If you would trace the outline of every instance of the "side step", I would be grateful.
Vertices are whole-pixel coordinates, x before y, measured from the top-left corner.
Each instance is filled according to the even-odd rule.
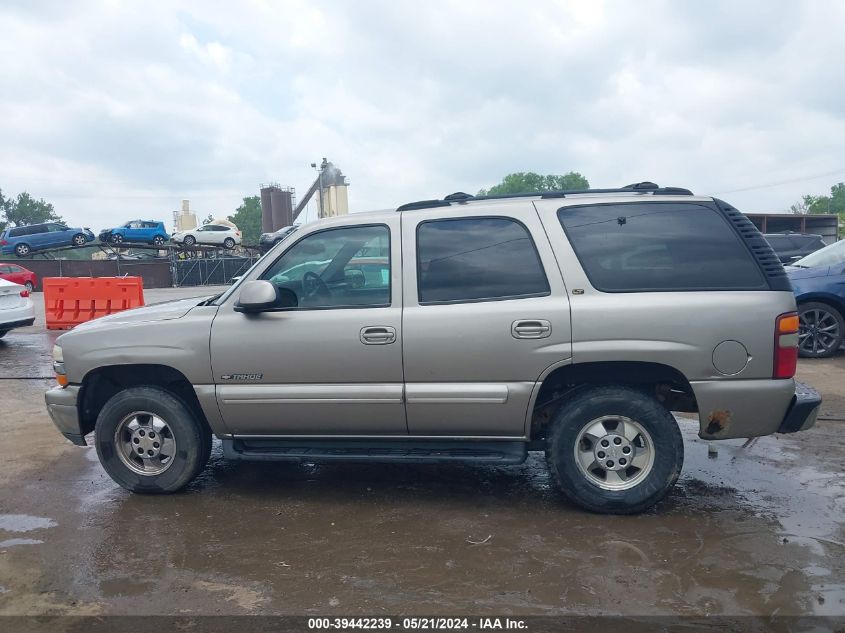
[[[337,461],[429,463],[455,462],[517,464],[524,462],[527,456],[527,444],[522,441],[479,441],[457,440],[452,441],[396,440],[360,440],[276,439],[268,440],[222,439],[225,459],[271,461],[291,461],[311,463]]]

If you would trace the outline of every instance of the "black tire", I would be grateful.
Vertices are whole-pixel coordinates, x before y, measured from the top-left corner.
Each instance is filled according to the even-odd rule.
[[[26,281],[25,284],[24,284],[28,292],[33,292],[34,288],[33,283],[30,281]]]
[[[195,237],[191,235],[187,235],[184,239],[183,243],[187,247],[191,247],[195,245],[196,243],[196,239]]]
[[[845,333],[845,322],[841,313],[835,308],[829,304],[820,302],[809,302],[799,305],[799,356],[807,358],[823,358],[833,356],[841,347]]]
[[[160,235],[156,235],[153,239],[153,245],[158,246],[163,246],[165,243],[165,239],[164,237]]]
[[[235,247],[235,240],[230,237],[226,237],[223,243],[224,248],[231,250]]]
[[[123,236],[120,234],[112,234],[110,237],[110,242],[113,244],[121,244],[123,241]]]
[[[684,453],[682,436],[674,417],[654,397],[633,388],[617,386],[604,386],[585,389],[575,394],[558,409],[551,423],[547,439],[546,458],[552,478],[566,497],[575,504],[593,512],[609,514],[634,514],[644,511],[662,499],[674,485],[680,475]],[[609,490],[603,488],[582,471],[575,456],[577,440],[582,431],[604,417],[623,416],[634,421],[647,431],[652,443],[653,461],[649,471],[643,470],[642,479],[630,488],[622,490]]]
[[[95,429],[95,443],[98,456],[102,465],[111,478],[122,487],[132,492],[150,494],[174,493],[190,483],[205,467],[211,453],[211,434],[206,424],[198,420],[187,404],[170,392],[158,387],[143,386],[128,388],[116,394],[104,406],[97,419]],[[152,413],[166,421],[176,445],[176,453],[171,464],[161,474],[149,475],[139,474],[128,467],[119,455],[115,436],[121,421],[133,413],[140,411]]]
[[[85,235],[81,234],[77,234],[72,237],[71,245],[77,247],[81,247],[85,245],[87,241]]]
[[[31,250],[28,244],[21,243],[16,245],[14,251],[17,257],[24,257],[30,254]]]

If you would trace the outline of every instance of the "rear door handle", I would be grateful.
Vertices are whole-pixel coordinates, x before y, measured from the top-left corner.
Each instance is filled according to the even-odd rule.
[[[361,329],[360,334],[360,339],[363,344],[368,345],[381,345],[394,343],[396,340],[396,331],[394,327],[386,326],[369,326]]]
[[[551,333],[551,323],[547,320],[538,319],[540,320],[519,320],[512,323],[511,333],[514,338],[523,339],[537,339],[549,337]]]

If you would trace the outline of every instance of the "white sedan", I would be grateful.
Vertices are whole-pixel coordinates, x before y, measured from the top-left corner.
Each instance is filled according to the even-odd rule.
[[[28,290],[23,286],[0,278],[0,338],[4,337],[8,331],[14,328],[33,325],[35,318],[34,306]]]
[[[181,244],[187,247],[191,247],[197,244],[221,246],[225,248],[230,249],[241,243],[241,232],[235,228],[220,224],[206,224],[195,229],[180,231],[173,234],[171,239],[174,243]]]

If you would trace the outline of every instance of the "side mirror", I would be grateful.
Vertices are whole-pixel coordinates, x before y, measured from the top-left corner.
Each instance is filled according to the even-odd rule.
[[[253,280],[243,284],[239,297],[234,309],[238,312],[249,313],[255,313],[271,309],[277,306],[279,298],[277,288],[271,282],[264,280]]]

